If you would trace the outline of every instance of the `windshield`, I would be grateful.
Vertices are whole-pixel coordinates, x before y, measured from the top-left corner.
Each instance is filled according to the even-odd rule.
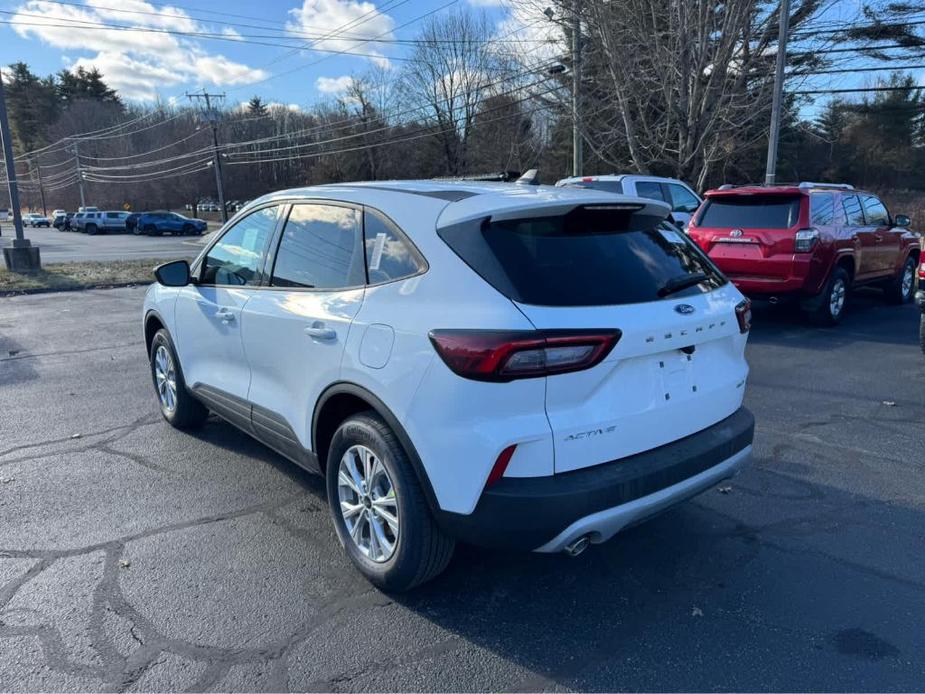
[[[521,303],[552,306],[611,305],[656,301],[669,296],[689,296],[707,292],[725,283],[725,279],[687,236],[656,217],[646,217],[623,211],[581,207],[565,215],[530,218],[492,222],[488,219],[455,225],[438,230],[439,235],[470,266],[502,294]],[[699,272],[703,275],[690,285],[685,281]]]

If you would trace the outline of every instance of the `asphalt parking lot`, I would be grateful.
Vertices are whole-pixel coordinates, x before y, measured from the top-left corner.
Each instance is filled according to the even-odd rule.
[[[746,400],[758,421],[753,466],[722,491],[715,489],[572,560],[563,556],[510,555],[462,546],[444,575],[408,596],[387,596],[368,586],[343,558],[328,519],[321,482],[215,418],[194,436],[171,430],[156,411],[140,333],[141,288],[0,298],[0,689],[5,690],[788,690],[921,690],[925,672],[925,362],[917,344],[918,315],[914,307],[887,307],[874,291],[857,296],[842,326],[831,330],[811,328],[786,309],[758,310],[748,350],[752,369]]]
[[[212,233],[201,236],[137,236],[129,233],[89,235],[75,232],[61,232],[55,229],[37,228],[26,228],[23,233],[33,244],[39,246],[43,263],[54,263],[97,260],[103,261],[154,258],[193,258]],[[9,245],[15,233],[11,223],[3,223],[0,239],[0,248]],[[210,230],[218,229],[218,225],[210,223]]]

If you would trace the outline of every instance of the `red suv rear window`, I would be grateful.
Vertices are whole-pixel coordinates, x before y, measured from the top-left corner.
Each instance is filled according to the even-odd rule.
[[[708,197],[697,223],[700,227],[723,228],[733,227],[747,229],[788,229],[798,223],[800,204],[803,196],[768,195],[724,196]]]

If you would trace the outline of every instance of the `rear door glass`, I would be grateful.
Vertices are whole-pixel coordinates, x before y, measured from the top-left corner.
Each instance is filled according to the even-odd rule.
[[[698,221],[698,226],[717,228],[766,229],[787,229],[796,225],[798,221],[802,196],[766,195],[744,195],[740,196],[717,196],[708,199]]]
[[[648,181],[640,181],[636,183],[636,194],[641,197],[663,201],[666,201],[665,196],[660,183]]]
[[[576,209],[565,215],[495,221],[485,219],[438,229],[438,234],[464,261],[502,294],[520,303],[551,306],[581,306],[626,304],[656,301],[666,297],[662,290],[678,281],[702,273],[702,279],[669,295],[673,298],[701,294],[722,285],[726,280],[686,235],[671,227],[660,228],[661,218],[638,216],[626,211],[587,208]]]
[[[683,186],[676,184],[666,184],[671,197],[672,207],[673,211],[688,212],[693,212],[699,207],[700,201],[693,193]]]
[[[812,193],[810,196],[810,223],[814,225],[823,226],[831,225],[835,223],[835,196],[830,193]]]
[[[866,225],[864,214],[859,198],[855,195],[851,195],[843,197],[843,206],[847,219],[847,225],[861,227]]]

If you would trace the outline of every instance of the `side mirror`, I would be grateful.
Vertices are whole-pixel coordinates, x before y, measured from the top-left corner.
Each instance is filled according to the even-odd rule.
[[[189,263],[185,260],[179,260],[166,263],[155,268],[154,273],[156,279],[159,284],[169,287],[181,287],[189,285],[191,281],[190,268]]]
[[[907,215],[901,214],[897,214],[894,219],[894,225],[898,227],[907,227],[911,225],[911,219]]]

